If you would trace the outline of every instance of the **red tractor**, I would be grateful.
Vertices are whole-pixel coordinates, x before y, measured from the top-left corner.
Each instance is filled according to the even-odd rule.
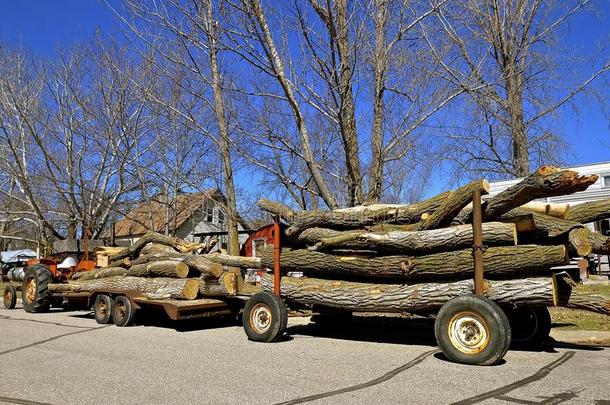
[[[80,241],[73,240],[61,241],[63,246],[75,246],[76,248],[66,249],[47,258],[35,259],[28,260],[24,275],[20,286],[13,283],[6,286],[4,292],[4,303],[6,308],[11,309],[15,307],[18,290],[21,290],[23,307],[26,312],[47,312],[51,306],[61,306],[64,298],[60,295],[53,295],[49,289],[49,283],[67,283],[77,272],[88,271],[96,267],[96,262],[89,259],[89,242],[86,238],[82,243],[82,249],[79,249]]]

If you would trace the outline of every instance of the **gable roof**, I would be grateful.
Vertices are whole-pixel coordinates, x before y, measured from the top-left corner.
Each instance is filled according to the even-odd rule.
[[[154,197],[149,201],[141,203],[129,212],[124,218],[115,224],[115,237],[129,237],[142,235],[151,230],[162,233],[168,225],[171,232],[177,229],[183,224],[199,209],[203,206],[206,201],[210,200],[220,204],[224,204],[226,200],[222,193],[217,189],[209,189],[202,192],[194,193],[186,193],[180,194],[169,204],[161,199],[159,195]],[[168,214],[168,204],[171,209]],[[170,219],[167,215],[171,215]],[[175,214],[175,221],[173,217]]]

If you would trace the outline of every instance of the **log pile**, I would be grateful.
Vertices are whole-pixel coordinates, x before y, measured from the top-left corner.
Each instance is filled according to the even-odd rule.
[[[301,272],[305,277],[282,277],[282,293],[286,298],[305,304],[363,311],[418,312],[436,310],[451,297],[472,292],[473,262],[472,195],[476,190],[485,196],[489,191],[489,183],[481,179],[413,205],[379,204],[326,211],[317,210],[297,212],[280,203],[266,200],[259,201],[260,208],[287,223],[284,238],[290,241],[290,248],[281,248],[280,263],[283,272]],[[602,297],[583,296],[572,290],[573,285],[566,274],[554,274],[553,267],[568,264],[571,257],[594,253],[610,254],[610,239],[587,228],[584,223],[610,217],[610,201],[592,203],[581,208],[560,204],[539,203],[536,199],[569,194],[584,190],[598,180],[596,176],[582,176],[573,171],[544,166],[517,184],[496,195],[486,198],[483,203],[483,259],[485,274],[485,294],[490,298],[507,305],[560,305],[582,308],[610,314],[610,303]],[[265,249],[259,258],[261,267],[273,268],[273,249]],[[269,275],[262,279],[263,288],[271,290],[273,282]]]
[[[179,239],[153,232],[148,232],[129,248],[102,248],[97,252],[98,256],[106,254],[108,265],[85,272],[76,273],[68,284],[56,284],[49,286],[52,292],[91,292],[115,289],[139,291],[150,299],[175,299],[192,300],[202,294],[209,295],[224,295],[236,293],[240,282],[235,272],[226,267],[241,259],[229,256],[209,253],[216,242],[215,238],[206,243],[189,243]]]

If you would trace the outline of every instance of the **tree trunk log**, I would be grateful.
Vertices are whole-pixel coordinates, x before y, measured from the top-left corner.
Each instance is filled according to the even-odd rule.
[[[278,216],[283,219],[290,224],[294,220],[295,213],[292,209],[285,205],[278,202],[265,199],[260,199],[257,203],[260,209],[271,214],[273,216]]]
[[[312,250],[349,249],[360,249],[407,254],[423,254],[467,248],[473,245],[473,234],[471,225],[462,225],[452,227],[423,231],[406,232],[402,231],[381,232],[349,231],[342,232],[324,228],[308,228],[299,235],[299,241],[310,245]],[[483,242],[489,246],[517,245],[516,225],[509,223],[490,222],[483,224]]]
[[[281,295],[289,301],[309,305],[316,305],[354,311],[381,312],[413,312],[418,313],[435,312],[446,302],[455,297],[473,294],[473,280],[466,280],[450,283],[430,283],[411,285],[377,284],[308,278],[283,277],[281,283]],[[499,304],[521,306],[536,305],[553,306],[557,300],[558,305],[587,310],[610,315],[610,300],[601,296],[578,294],[570,294],[571,287],[558,276],[555,281],[551,278],[529,278],[513,280],[493,281],[485,281],[485,296]],[[262,288],[267,291],[273,291],[273,276],[265,273],[261,282]],[[554,299],[554,283],[562,283],[562,290],[568,292]]]
[[[93,279],[110,277],[117,276],[124,276],[128,274],[128,269],[121,267],[105,267],[103,268],[93,269],[89,271],[78,272],[73,275],[71,280],[74,281],[78,280],[81,281],[91,280]]]
[[[570,212],[570,205],[566,203],[543,203],[535,201],[531,201],[517,208],[527,211],[550,216],[562,219],[568,219]]]
[[[536,171],[515,185],[488,199],[485,203],[483,214],[483,221],[491,221],[495,220],[504,214],[537,198],[571,194],[575,192],[582,191],[586,189],[598,179],[598,175],[584,176],[579,176],[578,173],[570,170],[561,170],[557,168],[546,166],[542,166]],[[466,209],[461,212],[455,220],[459,223],[467,223],[471,222],[471,209]]]
[[[535,213],[528,213],[520,209],[514,209],[503,215],[500,220],[505,221],[509,221],[513,218],[521,218],[525,215],[531,216],[535,225],[535,230],[533,231],[539,238],[553,238],[565,236],[573,229],[580,228],[584,226],[580,223]]]
[[[439,207],[418,224],[418,230],[428,230],[450,225],[455,216],[459,214],[462,209],[472,201],[473,193],[478,190],[483,194],[489,193],[489,185],[487,181],[483,179],[471,183],[458,189],[453,192],[441,203]]]
[[[261,268],[260,258],[254,257],[234,256],[226,254],[212,253],[214,254],[206,254],[200,256],[212,262],[221,264],[225,266],[243,268],[248,268],[257,269]]]
[[[109,257],[110,261],[117,261],[127,257],[133,258],[137,256],[142,249],[149,243],[153,243],[165,245],[171,247],[177,251],[184,253],[193,251],[205,247],[205,244],[195,243],[190,243],[177,238],[171,237],[154,232],[147,232],[145,235],[138,239],[136,243],[130,247],[125,251],[120,252]]]
[[[589,229],[585,227],[581,228],[576,228],[571,230],[568,235],[569,244],[573,251],[577,255],[581,257],[587,256],[592,252],[591,233]]]
[[[591,245],[591,253],[603,255],[610,255],[610,237],[602,235],[601,233],[594,231],[590,231],[588,237],[589,235],[589,241]],[[583,229],[588,229],[587,227]]]
[[[204,255],[196,255],[188,253],[180,253],[177,252],[173,253],[166,253],[143,256],[131,261],[131,266],[138,266],[138,265],[170,260],[171,261],[176,261],[185,263],[192,270],[196,271],[204,277],[218,277],[224,270],[222,264],[208,260]]]
[[[335,277],[342,275],[350,277],[375,277],[401,279],[411,281],[433,280],[433,281],[462,279],[472,277],[474,266],[471,249],[439,253],[415,257],[405,256],[387,256],[371,257],[334,255],[303,249],[283,249],[280,258],[281,271],[303,272],[309,274],[317,274]],[[518,246],[488,248],[483,254],[485,277],[492,279],[500,279],[521,276],[547,275],[551,273],[550,267],[565,264],[569,261],[565,246],[547,246],[522,245]],[[271,249],[264,249],[260,260],[264,267],[273,268],[273,253]]]
[[[186,299],[191,300],[197,298],[199,287],[198,279],[153,278],[122,276],[117,277],[110,277],[84,281],[74,281],[67,284],[50,284],[48,289],[52,292],[92,292],[112,290],[136,290],[141,292],[149,298],[160,299],[170,298],[177,299]]]
[[[412,224],[420,221],[422,214],[429,212],[434,212],[450,194],[450,192],[445,192],[430,199],[411,205],[394,205],[382,204],[367,206],[360,206],[329,211],[303,211],[294,213],[292,221],[289,221],[290,227],[286,229],[286,235],[290,236],[297,234],[306,228],[315,227],[326,227],[340,229],[356,229],[377,224],[383,222],[398,224]]]
[[[570,211],[568,218],[571,221],[582,223],[587,223],[599,221],[605,219],[610,218],[610,198],[576,205]]]

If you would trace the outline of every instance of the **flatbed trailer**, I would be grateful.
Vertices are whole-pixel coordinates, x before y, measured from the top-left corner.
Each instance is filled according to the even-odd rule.
[[[130,326],[138,310],[156,311],[163,312],[173,321],[222,316],[237,316],[242,312],[246,298],[230,296],[217,298],[203,298],[192,300],[160,299],[152,299],[137,290],[109,289],[107,290],[99,290],[89,293],[64,292],[59,294],[68,306],[86,308],[92,308],[97,322],[101,324],[113,323],[118,326]]]
[[[469,293],[448,300],[437,313],[435,323],[435,336],[438,344],[445,356],[452,361],[468,364],[483,365],[493,365],[501,361],[513,341],[511,325],[519,325],[520,345],[537,344],[549,336],[551,325],[551,319],[547,308],[538,306],[525,306],[518,308],[502,308],[495,302],[485,297],[485,286],[483,266],[482,209],[481,191],[475,191],[472,196],[472,216],[473,238],[472,252],[474,265],[473,272],[473,290]],[[281,296],[282,273],[280,263],[281,238],[280,219],[276,216],[274,220],[274,250],[273,291],[264,291],[253,295],[245,305],[243,316],[243,326],[246,334],[250,340],[261,342],[273,342],[282,339],[286,329],[288,313],[288,306],[302,306],[307,303],[287,299]],[[318,308],[313,312],[333,314],[341,313],[341,308],[332,308]],[[340,325],[344,319],[336,318],[323,323]],[[352,311],[347,308],[344,313],[351,315]]]

